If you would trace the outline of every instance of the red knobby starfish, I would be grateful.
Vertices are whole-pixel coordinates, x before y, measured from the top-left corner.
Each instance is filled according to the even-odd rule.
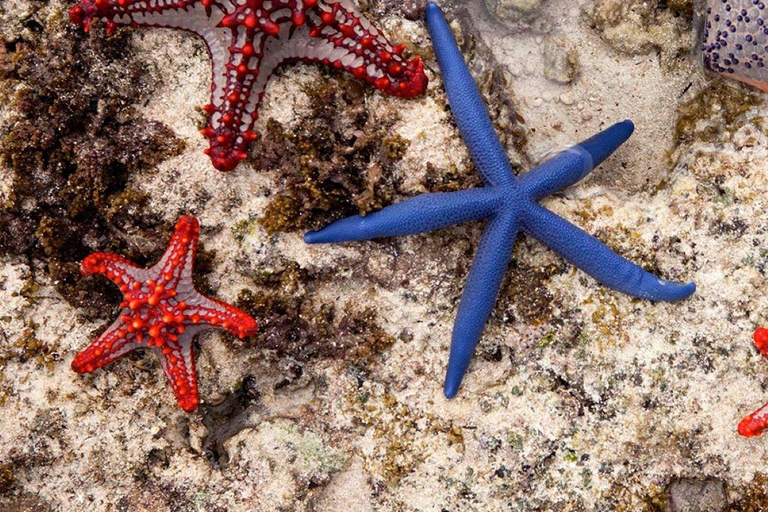
[[[738,426],[738,431],[742,436],[749,437],[759,436],[762,432],[768,428],[768,402],[764,406],[752,413],[742,419]],[[756,330],[753,335],[756,346],[764,358],[768,359],[768,329],[760,327]]]
[[[119,255],[110,253],[93,253],[83,260],[81,270],[84,275],[101,274],[116,283],[124,295],[121,314],[91,345],[77,355],[72,362],[72,369],[79,374],[91,372],[121,357],[136,348],[151,347],[160,357],[164,371],[182,409],[190,413],[198,406],[199,398],[192,343],[194,336],[202,330],[214,328],[223,329],[241,338],[257,333],[256,320],[244,312],[223,302],[202,295],[193,287],[192,274],[199,236],[199,222],[194,216],[183,216],[177,223],[175,231],[161,260],[151,268],[143,269]]]
[[[70,10],[71,20],[88,30],[93,19],[105,19],[108,33],[118,25],[165,27],[187,30],[201,36],[207,44],[212,60],[212,87],[211,103],[203,108],[210,116],[209,125],[201,132],[211,141],[207,152],[216,168],[223,171],[233,170],[245,157],[248,145],[258,137],[252,130],[258,115],[258,107],[268,80],[276,67],[286,61],[303,61],[321,63],[345,70],[388,94],[403,97],[417,96],[426,89],[427,81],[421,60],[417,57],[409,61],[402,59],[403,46],[393,46],[372,23],[356,10],[351,0],[82,0]]]

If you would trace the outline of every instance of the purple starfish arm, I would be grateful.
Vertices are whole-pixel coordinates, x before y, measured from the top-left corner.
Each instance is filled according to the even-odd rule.
[[[497,136],[481,95],[457,45],[448,24],[436,4],[430,3],[427,7],[428,28],[435,48],[441,49],[436,56],[442,75],[444,86],[453,115],[463,139],[482,179],[486,185],[502,185],[514,183],[515,179],[504,148]]]
[[[635,128],[631,121],[625,120],[610,127],[575,146],[564,151],[520,177],[519,182],[520,186],[535,201],[566,188],[582,179],[598,166],[631,136]]]
[[[455,192],[425,194],[389,206],[377,212],[363,216],[358,215],[339,220],[321,230],[305,233],[304,242],[312,244],[367,240],[377,238],[416,234],[440,229],[464,222],[489,217],[500,205],[503,198],[489,189],[478,188]]]
[[[519,217],[515,212],[503,212],[489,219],[476,253],[459,306],[453,329],[451,348],[444,386],[444,395],[448,398],[453,398],[457,393],[464,375],[472,359],[473,353],[496,301],[505,272],[515,244],[520,222]]]
[[[555,251],[571,263],[607,286],[624,293],[641,298],[659,301],[674,301],[686,298],[695,291],[695,284],[690,282],[685,285],[661,279],[645,270],[614,252],[605,244],[559,216],[534,203],[527,203],[523,216],[523,230]]]

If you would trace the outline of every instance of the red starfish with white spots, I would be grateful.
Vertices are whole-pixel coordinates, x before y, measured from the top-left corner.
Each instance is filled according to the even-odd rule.
[[[768,429],[768,403],[759,409],[750,414],[742,419],[738,426],[738,431],[740,435],[747,437],[752,437],[759,436],[764,430]],[[764,358],[768,359],[768,329],[760,327],[754,332],[753,336],[756,346]]]
[[[81,270],[84,275],[101,274],[117,284],[124,296],[121,314],[93,343],[74,358],[71,368],[79,374],[89,373],[119,358],[137,348],[150,347],[157,353],[180,407],[187,412],[193,411],[199,403],[198,389],[192,343],[195,335],[200,331],[213,328],[223,329],[241,338],[256,334],[258,328],[255,320],[244,312],[223,302],[202,295],[193,287],[192,271],[197,249],[199,234],[199,222],[194,216],[183,216],[177,223],[175,231],[161,260],[150,269],[143,269],[119,255],[110,253],[93,253],[82,261]]]
[[[268,80],[277,66],[284,62],[299,60],[324,64],[345,70],[388,94],[403,97],[412,97],[423,93],[428,83],[418,56],[407,62],[402,56],[405,46],[393,46],[370,21],[358,12],[351,0],[80,0],[70,11],[71,20],[88,30],[93,19],[106,20],[108,33],[118,25],[165,27],[186,30],[201,36],[207,44],[212,61],[212,86],[211,103],[203,108],[210,116],[209,125],[201,132],[211,141],[207,152],[217,170],[228,171],[234,169],[246,156],[247,147],[258,137],[252,130],[258,115],[258,107]]]

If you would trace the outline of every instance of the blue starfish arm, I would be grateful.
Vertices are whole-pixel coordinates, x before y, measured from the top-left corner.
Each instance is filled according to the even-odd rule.
[[[502,198],[490,189],[476,188],[456,192],[424,194],[389,206],[379,211],[363,216],[358,215],[339,220],[318,231],[305,233],[304,241],[308,243],[330,243],[416,234],[439,229],[472,220],[488,217],[500,206]]]
[[[515,213],[500,213],[489,220],[476,253],[459,306],[453,329],[451,349],[444,387],[445,398],[454,398],[470,363],[476,346],[484,329],[487,320],[494,306],[504,274],[514,247],[519,226],[519,216]]]
[[[426,9],[426,19],[451,109],[463,139],[482,179],[488,185],[512,184],[516,180],[509,163],[508,157],[494,129],[483,100],[467,67],[448,24],[438,6],[430,2]]]
[[[629,119],[612,126],[577,145],[557,155],[519,178],[520,185],[536,202],[546,196],[563,189],[579,181],[597,167],[631,136],[634,130],[634,125]]]
[[[526,207],[523,219],[523,230],[551,248],[571,263],[607,286],[624,293],[641,298],[659,301],[673,301],[685,299],[694,293],[696,287],[692,281],[685,285],[661,279],[614,252],[600,241],[569,222],[535,203],[530,203]]]

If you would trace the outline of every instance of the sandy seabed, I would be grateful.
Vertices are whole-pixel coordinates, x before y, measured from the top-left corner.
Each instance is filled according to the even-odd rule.
[[[178,409],[154,355],[128,357],[86,377],[69,370],[71,359],[112,319],[115,309],[89,313],[63,298],[44,261],[3,248],[0,290],[0,506],[4,510],[291,511],[768,510],[768,482],[763,475],[768,439],[744,439],[735,432],[739,419],[768,400],[768,364],[754,348],[750,335],[768,316],[765,288],[768,257],[768,137],[762,93],[703,73],[690,50],[695,35],[685,4],[675,13],[671,2],[573,2],[492,2],[447,10],[479,80],[496,70],[500,80],[488,98],[500,129],[515,124],[526,140],[506,140],[512,161],[526,167],[626,117],[637,124],[634,136],[589,178],[542,204],[607,242],[615,250],[668,279],[697,282],[697,294],[682,303],[666,304],[637,300],[601,286],[535,241],[521,236],[499,300],[457,399],[444,400],[442,385],[455,309],[482,226],[468,225],[405,239],[327,246],[306,246],[295,228],[269,234],[260,220],[287,177],[251,158],[227,175],[214,170],[204,154],[199,106],[207,103],[211,68],[203,44],[191,35],[165,30],[127,30],[132,62],[145,67],[151,85],[131,107],[138,116],[164,124],[184,146],[175,154],[131,173],[127,186],[148,196],[146,208],[169,226],[183,213],[194,213],[203,225],[201,240],[212,259],[206,280],[215,297],[235,303],[245,289],[263,293],[262,273],[298,275],[281,299],[310,301],[336,312],[328,335],[315,340],[327,349],[292,351],[254,339],[243,343],[210,331],[199,336],[197,358],[203,407],[191,415]],[[423,21],[407,19],[391,2],[370,0],[361,6],[386,32],[426,56],[430,85],[425,97],[404,101],[368,91],[350,96],[338,114],[343,132],[347,109],[386,123],[386,136],[407,141],[405,152],[385,170],[397,184],[393,201],[429,190],[427,175],[452,173],[471,180],[471,162],[450,116]],[[270,80],[256,131],[266,133],[276,122],[286,134],[299,133],[312,108],[312,90],[318,83],[352,91],[355,81],[316,66],[291,64]],[[0,34],[11,57],[25,38],[70,37],[77,29],[63,27],[67,3],[8,0],[0,8]],[[370,336],[346,351],[356,333],[343,321],[365,311],[373,315],[376,333],[391,342],[365,352]],[[13,160],[0,163],[0,198],[15,202]],[[11,100],[0,105],[4,136],[12,135],[18,114]],[[25,88],[23,80],[5,78],[7,99]],[[565,63],[546,57],[553,45],[573,57]],[[162,246],[171,231],[142,234]],[[500,3],[530,10],[502,12]],[[101,26],[89,37],[105,38]]]

